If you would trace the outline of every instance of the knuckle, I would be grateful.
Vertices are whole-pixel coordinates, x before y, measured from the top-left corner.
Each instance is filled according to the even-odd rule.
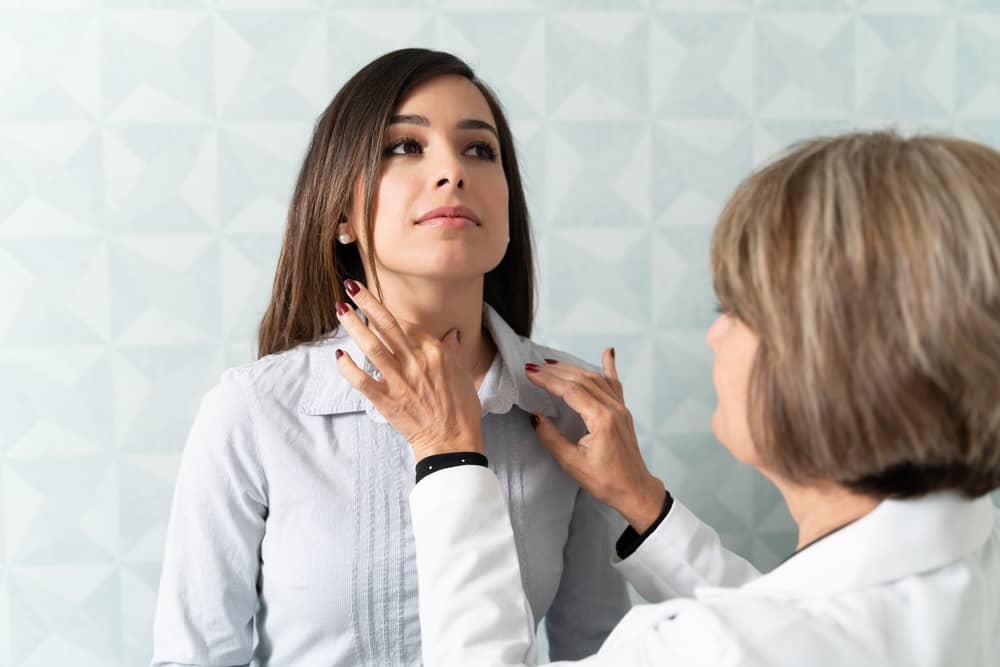
[[[437,341],[433,341],[427,340],[424,346],[424,353],[428,361],[433,364],[438,365],[444,357],[441,344]]]
[[[369,394],[375,389],[376,381],[368,374],[362,371],[356,377],[355,386],[363,393]]]
[[[606,410],[599,410],[594,417],[594,422],[598,429],[603,430],[609,430],[613,427],[615,420],[614,415]]]
[[[425,353],[418,355],[414,355],[414,360],[417,369],[421,375],[426,374],[430,367],[430,361]]]

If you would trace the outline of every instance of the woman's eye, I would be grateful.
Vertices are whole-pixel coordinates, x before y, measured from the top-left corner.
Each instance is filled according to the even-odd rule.
[[[395,155],[418,154],[422,151],[422,147],[416,140],[410,139],[402,139],[392,142],[385,151],[387,155]]]
[[[496,159],[497,154],[496,150],[489,144],[485,142],[477,142],[469,146],[466,152],[467,155],[471,154],[475,157],[492,161]]]

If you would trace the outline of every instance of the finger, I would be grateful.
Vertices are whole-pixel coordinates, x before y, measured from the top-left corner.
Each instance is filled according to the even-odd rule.
[[[540,370],[525,372],[531,382],[560,398],[572,409],[580,415],[588,429],[593,431],[602,420],[603,416],[607,415],[614,409],[613,404],[609,404],[606,397],[598,397],[602,392],[595,391],[591,385],[581,383],[555,374],[549,369],[538,369]]]
[[[460,347],[460,333],[458,328],[453,328],[446,333],[441,339],[441,342],[448,354],[452,356],[454,359],[461,360]]]
[[[338,349],[335,354],[337,366],[343,376],[351,385],[365,396],[379,409],[385,392],[385,385],[381,382],[376,380],[370,375],[356,365],[351,356]]]
[[[412,343],[398,321],[389,311],[367,288],[357,281],[346,279],[344,285],[348,295],[367,317],[369,325],[397,356],[400,360],[412,358],[413,350]]]
[[[598,398],[610,407],[620,402],[618,394],[615,388],[609,380],[601,374],[588,369],[570,364],[558,363],[554,364],[548,363],[543,367],[543,373],[548,373],[572,382],[577,382],[588,387],[594,394]]]
[[[539,443],[549,452],[559,465],[572,475],[572,470],[576,468],[578,460],[581,454],[577,445],[568,440],[549,419],[541,415],[532,415],[532,421]]]
[[[604,375],[615,392],[619,400],[624,402],[624,397],[623,386],[618,376],[616,367],[615,350],[611,347],[603,351],[602,358],[602,366]]]
[[[400,364],[398,359],[368,327],[351,307],[343,303],[337,303],[337,310],[338,318],[342,326],[356,343],[364,354],[375,366],[384,377],[398,377],[400,373]]]
[[[617,375],[617,371],[614,365],[614,353],[613,348],[606,348],[602,355],[602,372],[595,371],[588,367],[579,366],[572,364],[558,362],[550,359],[546,359],[547,369],[561,374],[565,377],[578,377],[587,382],[592,383],[608,394],[614,402],[624,402],[623,387]]]

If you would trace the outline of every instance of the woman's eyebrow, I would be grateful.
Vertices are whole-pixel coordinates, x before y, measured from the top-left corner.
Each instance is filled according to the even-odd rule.
[[[498,139],[499,139],[498,133],[494,126],[489,123],[488,122],[476,119],[463,119],[456,124],[457,129],[481,129],[489,131]]]
[[[411,114],[403,114],[401,115],[395,115],[390,118],[389,124],[410,124],[424,126],[430,126],[431,124],[427,118],[421,115]],[[497,130],[488,122],[476,119],[463,119],[456,124],[457,129],[483,129],[489,131],[499,139]]]

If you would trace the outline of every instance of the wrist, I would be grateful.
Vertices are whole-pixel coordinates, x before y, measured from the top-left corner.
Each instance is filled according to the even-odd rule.
[[[663,509],[666,490],[662,480],[651,475],[648,481],[635,493],[628,496],[622,504],[616,509],[636,532],[642,534],[657,520]]]
[[[484,449],[482,439],[474,437],[466,437],[462,438],[456,438],[444,443],[436,443],[432,445],[414,447],[415,460],[419,461],[427,457],[445,454],[464,453],[473,453],[484,454]]]

